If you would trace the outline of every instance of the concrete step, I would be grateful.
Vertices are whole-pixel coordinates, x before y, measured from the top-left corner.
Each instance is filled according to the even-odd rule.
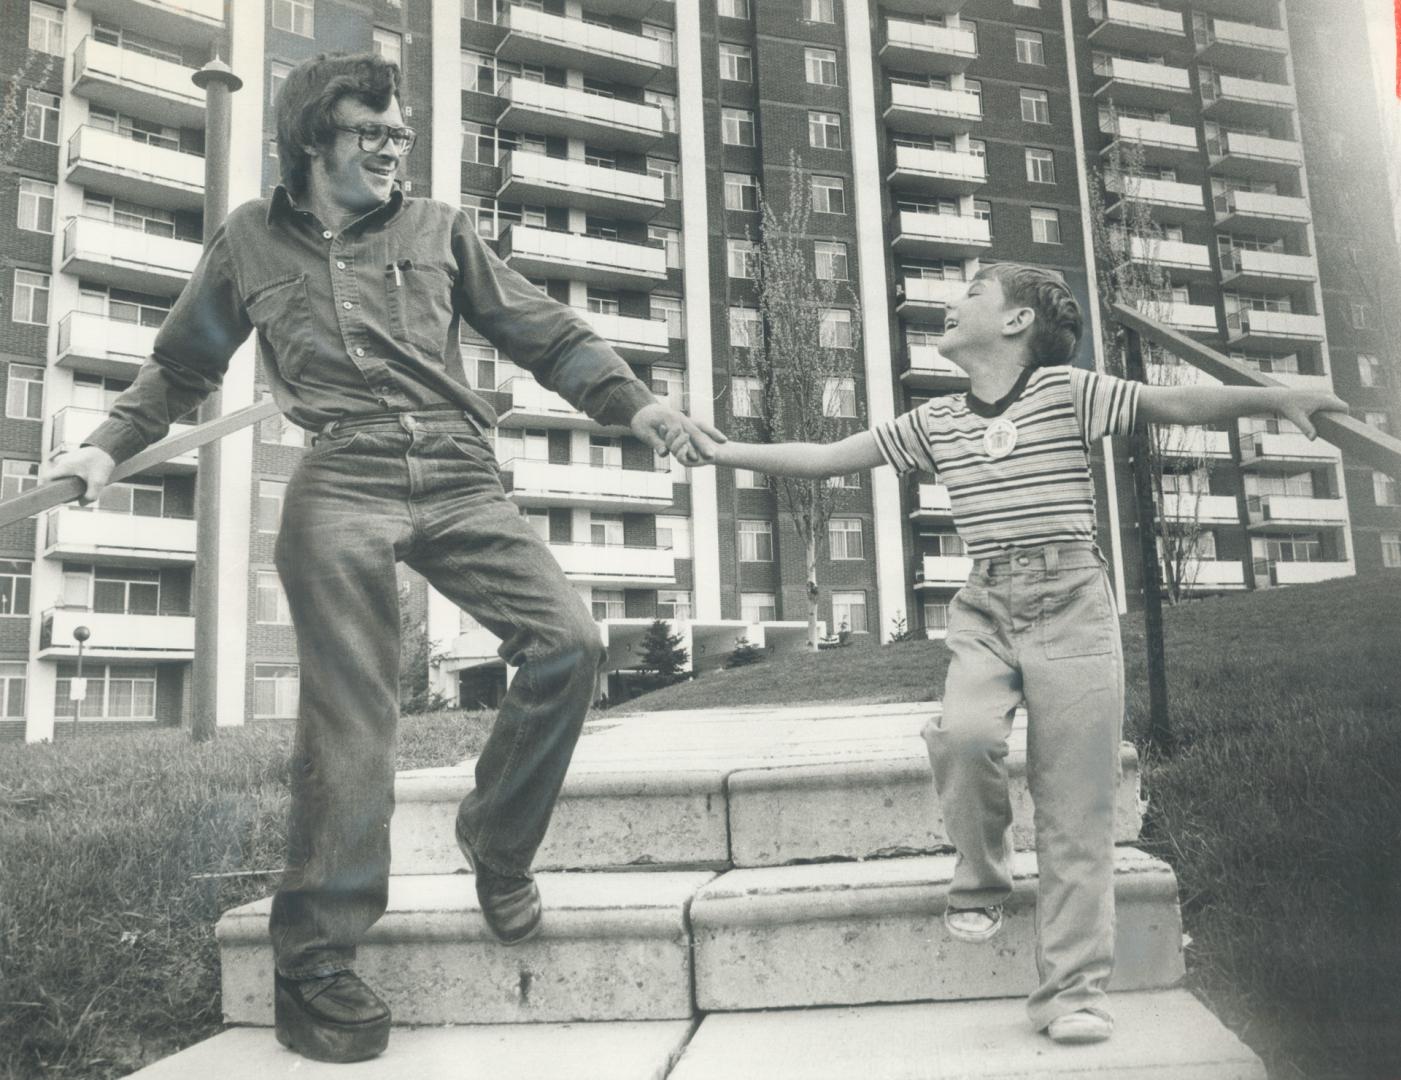
[[[706,872],[660,872],[648,874],[541,874],[538,879],[546,914],[538,937],[510,949],[495,942],[482,919],[470,874],[391,878],[388,910],[359,946],[356,969],[389,1002],[398,1024],[437,1024],[686,1019],[693,1014],[691,951],[686,914],[692,895],[714,876]],[[273,960],[268,934],[269,899],[228,911],[215,928],[221,951],[224,1018],[231,1023],[271,1025]]]
[[[702,1012],[807,1006],[1028,995],[1036,986],[1034,923],[1036,860],[1029,852],[1014,856],[1014,893],[1006,904],[1004,930],[989,944],[969,946],[946,935],[941,919],[954,866],[952,855],[730,871],[701,888],[690,906],[694,944],[697,1006]],[[1115,871],[1117,923],[1116,964],[1112,987],[1123,991],[1173,985],[1184,972],[1176,877],[1168,865],[1132,848],[1118,848]]]
[[[1224,1080],[1266,1080],[1261,1061],[1192,996],[1181,989],[1112,995],[1117,1032],[1109,1042],[1090,1046],[1059,1046],[1031,1028],[1021,999],[1009,999],[709,1015],[701,1022],[669,1080],[936,1080]]]
[[[312,1062],[279,1045],[268,1028],[233,1028],[133,1074],[131,1080],[248,1080],[251,1076],[264,1080],[344,1080],[348,1075],[358,1080],[459,1080],[466,1076],[520,1078],[531,1080],[659,1080],[664,1077],[695,1027],[692,1020],[577,1024],[516,1024],[403,1029],[394,1031],[387,1050],[377,1058],[350,1066]]]
[[[939,850],[948,846],[921,731],[939,703],[908,704],[642,714],[594,722],[580,742],[550,828],[535,865],[542,869],[595,869],[628,867],[759,867],[834,857],[858,858]],[[463,867],[452,833],[458,803],[473,786],[473,763],[458,767],[400,773],[396,786],[397,807],[390,830],[396,874],[450,873]],[[1009,743],[1015,843],[1022,849],[1032,845],[1031,804],[1025,776],[1025,715],[1020,713]],[[1137,839],[1142,818],[1136,752],[1124,743],[1122,781],[1118,789],[1116,838],[1123,844]]]

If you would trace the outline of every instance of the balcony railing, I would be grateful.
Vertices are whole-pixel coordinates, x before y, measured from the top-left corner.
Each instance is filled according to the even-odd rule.
[[[880,50],[881,60],[902,70],[939,74],[962,72],[977,56],[977,39],[971,31],[958,27],[946,27],[892,18],[886,20],[886,39]]]
[[[510,152],[502,159],[499,197],[508,201],[537,205],[569,206],[585,211],[617,217],[647,220],[665,208],[665,186],[662,177],[588,164],[584,161],[552,157],[534,153]]]
[[[1288,36],[1285,31],[1254,24],[1212,17],[1198,11],[1194,16],[1194,36],[1198,57],[1203,61],[1228,67],[1237,66],[1247,70],[1263,65],[1271,67],[1280,75],[1285,74],[1284,64],[1289,52]]]
[[[1145,301],[1137,305],[1140,311],[1146,318],[1158,320],[1169,327],[1195,334],[1215,334],[1219,331],[1216,308],[1212,305],[1199,305],[1175,302],[1153,302]]]
[[[1183,563],[1181,587],[1190,592],[1229,589],[1243,589],[1245,585],[1243,563],[1238,560],[1224,560],[1189,558]]]
[[[1166,271],[1174,281],[1210,280],[1213,276],[1209,250],[1206,245],[1166,239],[1130,236],[1127,254],[1132,261],[1153,264]]]
[[[666,252],[659,246],[624,242],[576,233],[512,224],[500,240],[501,257],[525,275],[565,277],[616,288],[646,289],[667,279]]]
[[[49,451],[53,454],[77,448],[107,417],[107,411],[76,406],[67,406],[54,414],[51,429]],[[197,463],[197,451],[191,450],[186,453],[177,455],[162,463],[161,467],[171,471],[181,471],[194,469]],[[172,436],[191,431],[191,425],[173,424],[169,432]]]
[[[1191,93],[1191,74],[1186,68],[1115,57],[1106,57],[1094,63],[1094,72],[1107,81],[1095,90],[1095,98],[1122,105],[1163,106],[1164,101],[1178,95],[1183,96]]]
[[[967,291],[968,282],[960,280],[944,280],[919,277],[905,277],[903,281],[903,295],[897,306],[901,314],[917,314],[935,311],[941,314],[946,307],[961,300]]]
[[[139,368],[151,354],[159,328],[115,320],[101,315],[79,311],[70,311],[58,322],[55,360],[59,366],[132,379]]]
[[[1137,144],[1143,149],[1145,159],[1151,163],[1160,161],[1173,162],[1195,159],[1199,149],[1198,133],[1195,127],[1167,122],[1120,115],[1100,117],[1100,131],[1120,140]],[[1113,153],[1113,142],[1101,153],[1107,155]]]
[[[896,250],[922,255],[939,256],[969,256],[991,247],[990,227],[988,220],[970,215],[897,211],[894,216],[894,246]]]
[[[1243,310],[1227,314],[1227,336],[1231,341],[1252,342],[1267,345],[1322,341],[1324,336],[1324,321],[1321,315],[1273,311]]]
[[[1217,225],[1255,233],[1277,234],[1286,226],[1302,227],[1311,221],[1311,212],[1308,202],[1302,198],[1265,193],[1239,190],[1220,193],[1214,198],[1213,204]]]
[[[1318,275],[1316,262],[1313,256],[1287,254],[1279,252],[1244,249],[1233,249],[1223,256],[1222,284],[1244,288],[1268,289],[1275,287],[1292,288],[1315,281]]]
[[[526,457],[516,457],[502,463],[502,469],[512,475],[512,496],[520,505],[571,506],[621,510],[658,509],[671,505],[673,499],[671,472],[667,468],[639,470],[574,461],[561,463]]]
[[[1275,83],[1222,74],[1211,78],[1203,77],[1201,81],[1201,95],[1205,113],[1211,117],[1236,118],[1247,122],[1258,118],[1267,118],[1273,112],[1296,109],[1297,100],[1294,88],[1287,83]]]
[[[1176,457],[1226,459],[1231,455],[1228,433],[1195,426],[1163,425],[1156,429],[1155,448],[1165,456]]]
[[[154,145],[84,124],[74,132],[67,146],[67,179],[89,190],[125,198],[138,203],[198,210],[203,205],[205,160],[202,156],[163,146]]]
[[[170,293],[182,288],[197,264],[202,251],[200,243],[151,234],[94,218],[74,217],[65,224],[63,236],[63,268],[65,272],[118,287],[157,293]]]
[[[193,658],[195,621],[193,616],[94,612],[83,608],[55,607],[42,612],[38,658],[47,659],[74,657],[77,651],[73,630],[81,624],[91,631],[84,648],[85,657],[95,659],[189,660]]]
[[[1186,40],[1185,23],[1181,12],[1123,0],[1090,0],[1089,9],[1090,17],[1098,23],[1090,32],[1090,40],[1099,46],[1132,50],[1170,49],[1181,46]]]
[[[134,565],[193,564],[196,550],[196,524],[193,518],[143,516],[79,509],[65,506],[49,511],[45,518],[45,556],[100,563],[104,565]]]
[[[668,353],[671,348],[667,322],[662,319],[654,319],[591,311],[584,308],[577,308],[578,313],[604,338],[624,356],[645,359]]]
[[[1302,147],[1297,141],[1223,131],[1207,138],[1207,147],[1212,167],[1255,179],[1285,178],[1293,174],[1303,165]]]
[[[497,121],[500,127],[535,134],[580,138],[600,146],[642,150],[650,147],[662,138],[665,129],[663,111],[655,106],[620,100],[576,88],[556,86],[521,78],[509,78],[502,84],[500,95],[506,103]]]
[[[1189,492],[1164,493],[1161,513],[1165,519],[1182,522],[1194,522],[1202,525],[1239,524],[1239,511],[1235,496],[1200,494]]]
[[[1345,561],[1284,561],[1272,562],[1262,559],[1258,559],[1253,561],[1256,585],[1281,586],[1316,583],[1349,576],[1353,573],[1353,564]]]
[[[1330,443],[1320,440],[1311,440],[1299,432],[1257,432],[1242,436],[1240,440],[1242,468],[1261,470],[1276,469],[1282,471],[1293,472],[1338,463],[1341,459],[1340,451]]]
[[[901,379],[908,384],[938,388],[948,388],[965,385],[968,377],[966,372],[940,353],[937,347],[932,345],[919,344],[908,346],[908,366]]]
[[[506,8],[501,23],[507,32],[496,48],[497,57],[504,60],[577,69],[611,81],[646,84],[664,67],[675,64],[671,45],[653,38],[513,4]]]
[[[74,92],[102,105],[175,126],[204,127],[204,95],[191,81],[196,69],[130,49],[107,44],[88,36],[79,43],[72,56],[72,87]]]
[[[1248,496],[1247,501],[1251,527],[1266,530],[1272,527],[1292,527],[1317,528],[1340,527],[1347,524],[1347,508],[1345,500],[1338,498],[1321,498],[1270,494]]]
[[[970,124],[983,118],[981,95],[965,89],[949,89],[893,83],[890,86],[890,102],[885,114],[887,123],[895,129],[929,134],[952,135],[968,131]]]
[[[604,585],[613,584],[640,587],[672,584],[675,580],[675,557],[672,550],[649,546],[549,542],[549,548],[567,576],[578,582]]]
[[[943,517],[951,515],[952,509],[949,491],[945,485],[934,483],[922,483],[917,486],[916,506],[911,512],[910,517]]]
[[[1105,186],[1108,191],[1122,197],[1105,211],[1112,217],[1121,216],[1130,202],[1151,203],[1155,220],[1167,223],[1180,223],[1193,220],[1206,211],[1205,197],[1201,185],[1151,178],[1111,174],[1105,177]]]
[[[894,169],[889,179],[901,186],[930,193],[967,194],[981,187],[987,181],[986,162],[982,156],[968,152],[939,150],[897,145],[894,149]]]
[[[919,579],[915,584],[917,589],[933,587],[946,588],[960,586],[966,582],[972,567],[973,560],[965,556],[926,555],[921,557]]]
[[[172,44],[207,44],[223,29],[224,11],[223,0],[75,0],[74,6],[100,19]]]

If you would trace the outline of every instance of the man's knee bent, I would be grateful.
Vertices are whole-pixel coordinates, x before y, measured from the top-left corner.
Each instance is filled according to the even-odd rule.
[[[950,716],[946,710],[945,715],[926,724],[923,733],[931,754],[946,758],[983,760],[989,757],[996,758],[1005,757],[1008,752],[1007,726],[1003,717],[974,718]]]

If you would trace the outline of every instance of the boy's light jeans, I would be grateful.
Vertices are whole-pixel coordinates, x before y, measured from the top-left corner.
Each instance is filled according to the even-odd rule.
[[[959,908],[1001,904],[1011,892],[1011,810],[1005,761],[1015,708],[1024,700],[1028,711],[1028,779],[1033,800],[1039,882],[1036,921],[1039,986],[1027,1002],[1030,1019],[1039,1030],[1062,1014],[1088,1008],[1107,1013],[1106,994],[1114,952],[1113,837],[1115,792],[1120,776],[1120,743],[1124,705],[1123,666],[1116,608],[1103,558],[1093,545],[1080,542],[1019,551],[995,560],[977,560],[966,586],[951,600],[946,642],[953,655],[943,697],[943,715],[924,730],[947,827],[958,854],[948,903]]]

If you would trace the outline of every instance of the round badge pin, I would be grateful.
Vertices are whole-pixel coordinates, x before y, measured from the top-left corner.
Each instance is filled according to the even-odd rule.
[[[1017,442],[1018,432],[1014,423],[1004,417],[997,417],[985,430],[983,440],[985,450],[990,458],[999,459],[1007,457],[1013,450]]]

